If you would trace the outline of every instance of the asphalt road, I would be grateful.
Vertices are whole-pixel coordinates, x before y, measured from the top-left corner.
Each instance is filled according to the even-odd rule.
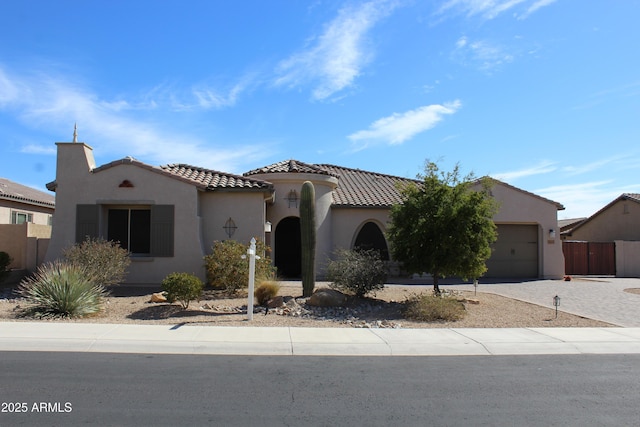
[[[392,357],[213,356],[86,353],[3,352],[0,356],[0,426],[73,426],[80,425],[159,426],[164,425],[279,426],[640,426],[640,355]]]

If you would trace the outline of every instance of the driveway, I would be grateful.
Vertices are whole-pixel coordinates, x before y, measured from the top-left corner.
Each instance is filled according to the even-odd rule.
[[[556,295],[560,297],[560,305],[558,309],[565,312],[625,327],[640,327],[640,294],[636,293],[625,292],[625,289],[636,289],[640,291],[640,279],[635,278],[590,277],[574,277],[572,281],[554,280],[548,280],[496,282],[489,279],[480,280],[477,288],[478,292],[492,293],[547,307],[553,308],[553,299]],[[458,282],[448,282],[441,287],[462,290],[474,290],[473,284],[465,284]]]

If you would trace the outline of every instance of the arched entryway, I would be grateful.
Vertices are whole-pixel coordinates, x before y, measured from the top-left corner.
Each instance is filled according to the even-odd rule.
[[[379,251],[382,259],[386,261],[389,260],[389,253],[386,240],[379,226],[375,222],[369,221],[364,224],[358,233],[354,243],[354,249],[362,249],[366,250],[373,249]]]
[[[300,219],[297,217],[288,217],[281,220],[277,225],[275,231],[274,262],[279,276],[283,278],[300,278],[301,274],[301,248]]]

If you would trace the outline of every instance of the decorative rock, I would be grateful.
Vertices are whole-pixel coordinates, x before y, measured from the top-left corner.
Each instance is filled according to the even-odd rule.
[[[153,293],[151,297],[150,302],[155,303],[162,303],[167,302],[167,299],[163,292],[158,292],[160,293]]]
[[[345,305],[347,298],[345,294],[334,289],[320,288],[314,292],[312,296],[307,299],[306,304],[311,306],[324,307],[340,307]]]
[[[273,308],[282,307],[284,304],[284,298],[281,296],[276,296],[268,301],[266,305],[267,305],[268,308]]]
[[[480,301],[476,299],[472,299],[468,298],[464,301],[470,304],[472,304],[476,305],[480,304]]]

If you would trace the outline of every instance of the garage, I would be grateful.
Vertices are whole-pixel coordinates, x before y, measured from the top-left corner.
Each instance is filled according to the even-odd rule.
[[[538,225],[514,224],[497,224],[498,240],[494,243],[492,255],[487,262],[488,270],[484,277],[489,277],[504,278],[508,277],[517,278],[536,278],[539,276],[538,267],[539,264],[538,259]]]

